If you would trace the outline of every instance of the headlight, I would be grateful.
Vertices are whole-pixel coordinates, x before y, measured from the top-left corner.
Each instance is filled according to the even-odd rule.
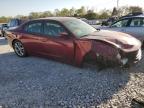
[[[123,58],[125,59],[121,59],[121,63],[124,65],[126,65],[127,61],[128,63],[128,58]]]
[[[116,57],[117,59],[121,59],[121,55],[118,53]]]

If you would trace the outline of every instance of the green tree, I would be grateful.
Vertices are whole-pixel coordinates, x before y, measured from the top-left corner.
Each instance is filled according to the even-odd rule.
[[[54,12],[54,16],[60,16],[60,10],[59,9],[55,9]]]
[[[85,18],[90,20],[98,18],[98,14],[96,14],[93,10],[89,10],[85,16],[84,15]]]
[[[119,8],[118,11],[118,16],[123,16],[128,14],[129,12],[129,7],[125,6],[123,6]]]
[[[4,16],[0,17],[0,23],[7,23],[11,17],[7,17]]]
[[[136,13],[138,12],[142,13],[143,11],[141,7],[137,6],[130,6],[129,9],[129,13]]]
[[[99,16],[98,18],[101,19],[106,19],[110,17],[111,17],[111,11],[109,10],[103,9],[105,10],[100,11]]]
[[[69,11],[69,15],[72,16],[74,16],[76,12],[76,10],[73,6]]]
[[[85,7],[83,5],[81,8],[76,10],[76,14],[80,17],[84,16],[87,12],[86,11]]]
[[[29,15],[29,16],[30,19],[34,19],[39,18],[39,13],[37,12],[31,12]]]
[[[65,8],[63,8],[60,12],[60,16],[70,16],[69,10]]]
[[[114,7],[112,13],[111,17],[112,16],[118,16],[118,12],[116,8],[117,7]]]
[[[44,11],[46,12],[41,13],[40,17],[45,18],[46,17],[50,17],[54,15],[50,12],[52,11]]]

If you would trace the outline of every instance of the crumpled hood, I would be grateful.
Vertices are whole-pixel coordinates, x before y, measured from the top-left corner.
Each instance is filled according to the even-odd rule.
[[[103,30],[97,31],[88,36],[84,37],[81,37],[85,39],[98,40],[104,41],[112,44],[118,47],[125,49],[133,48],[138,49],[141,47],[141,42],[135,38],[128,34],[114,31]]]

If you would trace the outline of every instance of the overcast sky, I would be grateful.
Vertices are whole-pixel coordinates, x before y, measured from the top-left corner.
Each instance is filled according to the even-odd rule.
[[[115,6],[117,6],[117,0],[1,0],[0,3],[0,16],[10,16],[23,15],[27,15],[31,12],[39,12],[48,11],[46,10],[54,11],[54,9],[57,9],[68,8],[68,9],[72,7],[79,8],[82,6],[84,6],[95,9],[98,11],[102,9],[111,9]],[[119,6],[126,6],[124,5],[133,6],[139,6],[143,7],[144,5],[144,0],[119,0]]]

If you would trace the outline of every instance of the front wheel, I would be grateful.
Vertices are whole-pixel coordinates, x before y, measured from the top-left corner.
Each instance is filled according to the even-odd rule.
[[[143,40],[141,49],[144,50],[144,42]]]
[[[20,41],[14,41],[13,46],[15,53],[20,57],[26,57],[26,51],[23,45]]]

